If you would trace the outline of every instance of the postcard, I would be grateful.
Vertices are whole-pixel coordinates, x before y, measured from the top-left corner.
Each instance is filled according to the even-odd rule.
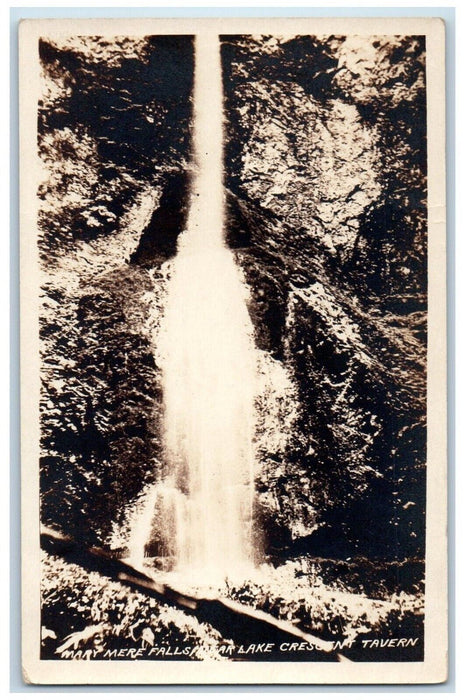
[[[444,26],[441,19],[133,19],[23,20],[20,25],[21,330],[23,674],[29,684],[272,684],[441,683],[447,679],[447,525]]]

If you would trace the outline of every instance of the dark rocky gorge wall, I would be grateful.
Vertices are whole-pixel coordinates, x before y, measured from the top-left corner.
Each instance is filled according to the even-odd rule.
[[[162,400],[159,375],[154,358],[152,334],[163,305],[164,281],[159,264],[175,251],[176,237],[183,224],[185,202],[176,185],[183,180],[190,157],[189,131],[193,74],[193,39],[166,36],[137,39],[122,37],[110,42],[100,38],[76,38],[60,45],[43,39],[40,44],[44,99],[39,109],[39,149],[47,174],[41,187],[40,250],[44,273],[43,314],[41,328],[43,369],[41,490],[43,520],[87,542],[100,542],[109,538],[113,522],[124,522],[126,508],[160,469],[161,450],[160,427]],[[166,237],[151,248],[144,242],[158,222]]]
[[[261,444],[259,488],[263,493],[273,492],[277,510],[268,515],[292,550],[338,555],[356,552],[396,558],[422,551],[424,541],[425,447],[426,233],[426,148],[424,40],[420,37],[329,37],[323,40],[305,36],[281,41],[271,37],[222,37],[228,122],[227,185],[241,209],[245,223],[232,238],[252,292],[251,310],[259,345],[286,368],[296,388],[297,416],[284,449],[277,453]],[[296,531],[308,528],[309,536],[299,538]],[[301,523],[293,535],[293,519]]]
[[[426,185],[425,67],[423,37],[299,37],[290,39],[226,36],[222,38],[226,131],[227,238],[250,289],[249,308],[259,355],[260,392],[257,398],[257,516],[261,520],[265,551],[279,560],[297,553],[344,557],[357,554],[398,560],[423,554],[425,497]],[[89,542],[122,542],[130,509],[142,491],[164,469],[161,424],[163,400],[154,338],[162,316],[170,260],[186,218],[189,171],[193,43],[190,37],[116,38],[112,43],[97,37],[71,40],[60,45],[44,39],[40,47],[44,90],[39,112],[39,147],[46,173],[41,187],[40,248],[44,277],[41,335],[43,368],[41,493],[43,521]]]

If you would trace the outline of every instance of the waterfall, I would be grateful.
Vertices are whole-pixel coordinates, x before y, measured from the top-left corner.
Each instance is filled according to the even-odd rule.
[[[250,565],[252,558],[253,454],[252,447],[256,366],[251,324],[246,305],[247,291],[231,252],[224,243],[223,123],[222,85],[219,37],[197,37],[194,86],[194,171],[186,230],[179,236],[177,255],[173,261],[162,328],[158,338],[158,361],[161,366],[164,397],[164,434],[167,474],[159,489],[161,496],[160,517],[165,519],[177,570],[187,577],[196,576],[207,584]]]

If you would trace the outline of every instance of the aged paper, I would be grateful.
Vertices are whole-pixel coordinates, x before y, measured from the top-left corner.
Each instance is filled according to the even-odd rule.
[[[20,24],[22,527],[23,666],[26,682],[43,684],[374,683],[440,683],[447,678],[445,195],[444,27],[438,19],[297,19],[202,19],[26,20]]]

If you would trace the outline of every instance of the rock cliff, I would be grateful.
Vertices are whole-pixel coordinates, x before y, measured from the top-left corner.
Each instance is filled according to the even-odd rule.
[[[260,356],[260,392],[257,398],[256,456],[258,505],[265,550],[279,559],[295,554],[350,556],[354,553],[397,559],[423,552],[425,495],[426,151],[424,42],[422,37],[297,37],[289,38],[226,36],[222,38],[226,130],[227,238],[250,290],[249,308]],[[41,488],[43,520],[91,542],[110,540],[116,529],[123,534],[129,508],[162,467],[162,395],[154,345],[176,240],[184,225],[188,200],[193,43],[190,37],[117,38],[113,43],[98,37],[57,42],[42,39],[43,100],[39,106],[39,148],[45,172],[40,189],[39,244],[44,277],[41,330],[43,371]]]

